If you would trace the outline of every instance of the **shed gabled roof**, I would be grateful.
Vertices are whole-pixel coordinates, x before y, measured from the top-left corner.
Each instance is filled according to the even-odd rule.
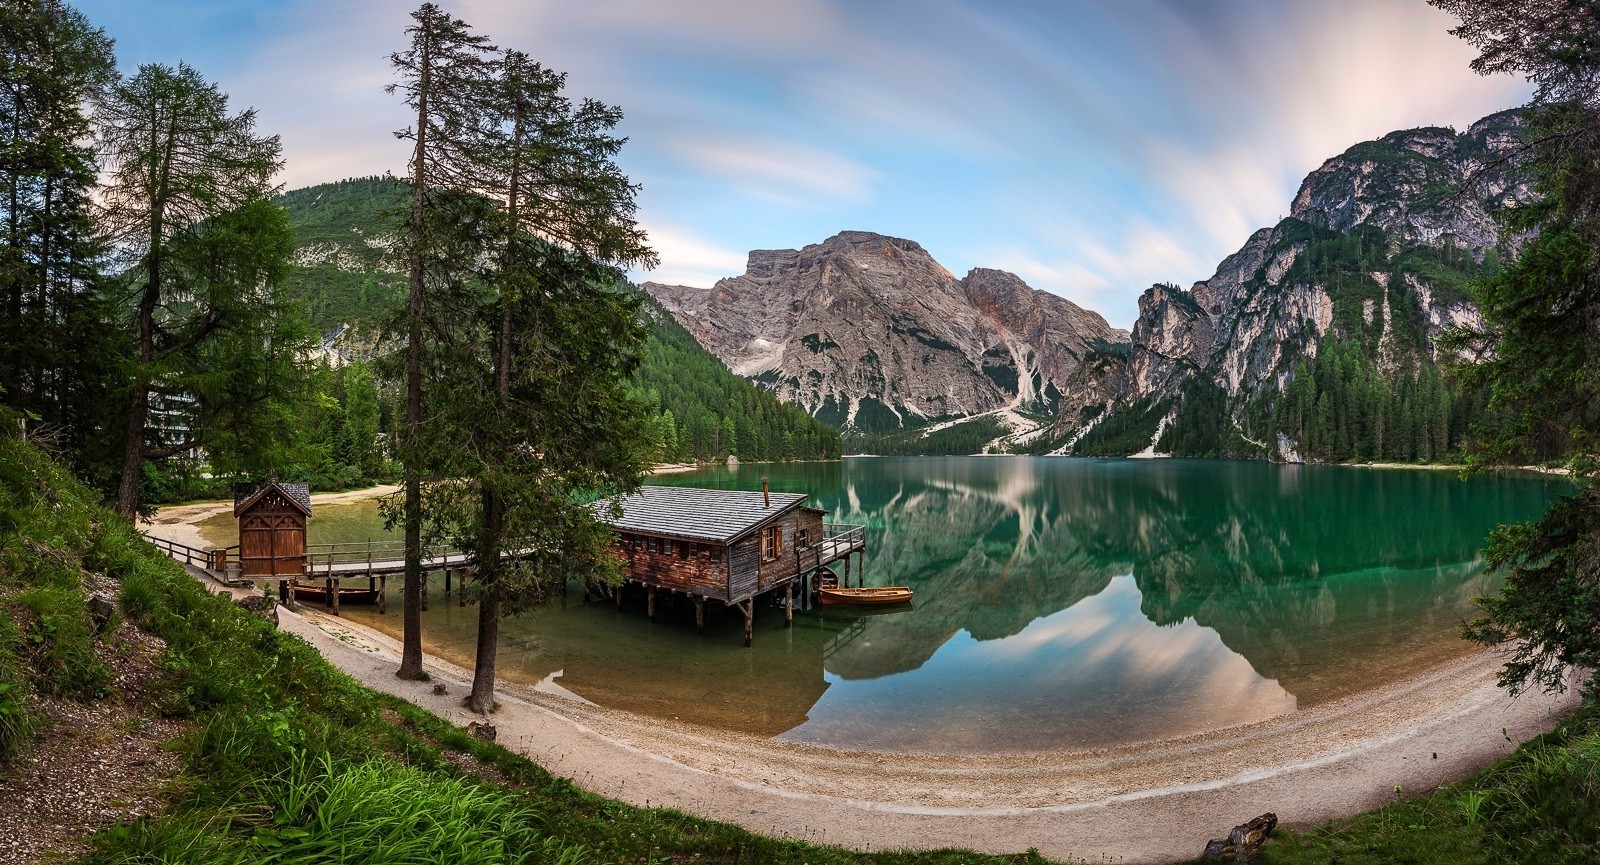
[[[243,483],[234,485],[235,502],[233,512],[236,517],[255,503],[271,489],[278,489],[285,498],[308,516],[311,512],[309,485],[305,483],[285,483],[274,481],[258,483]]]
[[[610,523],[619,531],[668,536],[727,544],[775,517],[806,501],[807,495],[790,493],[771,493],[771,506],[766,506],[761,492],[661,486],[642,486],[637,493],[619,498],[623,513],[620,518],[611,519],[605,507],[611,500],[596,502],[600,518]]]

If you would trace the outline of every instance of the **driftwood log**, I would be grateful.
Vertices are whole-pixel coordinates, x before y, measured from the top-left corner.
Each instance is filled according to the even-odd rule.
[[[1277,825],[1278,819],[1274,813],[1268,812],[1233,828],[1227,837],[1209,840],[1202,856],[1207,860],[1226,860],[1245,865],[1253,865],[1257,862],[1261,845]]]

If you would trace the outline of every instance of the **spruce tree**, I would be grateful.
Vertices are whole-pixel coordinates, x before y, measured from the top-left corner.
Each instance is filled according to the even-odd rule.
[[[0,380],[8,403],[28,413],[85,474],[102,475],[96,455],[105,449],[88,444],[96,430],[106,426],[107,388],[116,375],[110,361],[119,354],[119,337],[97,286],[103,252],[89,214],[97,167],[90,139],[90,120],[84,109],[116,79],[111,39],[60,0],[0,0],[0,233]]]
[[[1470,624],[1466,635],[1481,642],[1514,644],[1499,679],[1514,692],[1531,687],[1561,691],[1568,667],[1600,668],[1600,494],[1594,483],[1600,472],[1600,273],[1600,42],[1600,7],[1585,0],[1553,0],[1534,4],[1503,0],[1429,0],[1463,20],[1453,32],[1481,51],[1471,66],[1481,73],[1518,72],[1536,84],[1522,159],[1533,169],[1542,200],[1510,212],[1512,229],[1537,231],[1515,260],[1481,283],[1476,292],[1486,327],[1457,333],[1452,342],[1480,360],[1463,372],[1469,382],[1485,389],[1497,425],[1480,431],[1472,458],[1475,466],[1560,458],[1580,485],[1576,493],[1556,501],[1538,522],[1503,527],[1492,534],[1486,557],[1492,567],[1506,574],[1500,594],[1480,601],[1484,615]]]
[[[479,191],[495,203],[491,245],[484,272],[488,293],[485,352],[492,383],[461,424],[461,438],[474,444],[470,471],[480,499],[464,533],[474,551],[479,616],[474,679],[468,705],[479,712],[491,711],[502,605],[537,599],[551,580],[602,574],[609,564],[609,531],[577,497],[584,492],[617,492],[637,486],[649,437],[649,411],[625,393],[644,337],[637,298],[621,293],[622,276],[610,265],[654,264],[656,259],[634,219],[636,190],[612,160],[624,142],[610,133],[622,115],[617,109],[589,99],[574,107],[562,93],[565,79],[518,51],[505,51],[480,103],[486,110],[474,151]],[[522,552],[514,564],[503,555],[514,536]]]
[[[411,46],[389,58],[400,79],[386,90],[404,95],[405,104],[415,113],[414,125],[395,134],[413,143],[407,179],[411,206],[402,232],[409,286],[404,317],[406,412],[397,445],[404,475],[402,522],[405,553],[402,660],[396,676],[411,679],[422,677],[421,621],[423,504],[423,478],[428,472],[429,448],[423,430],[423,364],[425,322],[429,314],[429,285],[450,285],[462,275],[448,266],[460,259],[445,253],[451,242],[444,234],[454,226],[442,215],[462,190],[471,187],[470,160],[462,151],[484,92],[486,52],[493,50],[484,37],[472,33],[469,25],[427,2],[411,15],[414,22],[406,31]]]

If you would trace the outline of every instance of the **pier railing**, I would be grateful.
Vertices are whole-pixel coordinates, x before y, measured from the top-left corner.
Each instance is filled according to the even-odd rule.
[[[835,523],[823,523],[823,540],[845,542],[849,547],[865,546],[865,525]]]
[[[157,536],[146,534],[146,540],[173,559],[205,569],[222,570],[229,558],[236,558],[238,546],[215,548],[199,548]]]

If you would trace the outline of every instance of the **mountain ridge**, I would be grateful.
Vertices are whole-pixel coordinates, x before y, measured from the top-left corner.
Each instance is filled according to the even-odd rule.
[[[816,416],[857,435],[898,434],[900,444],[915,449],[913,431],[944,430],[963,419],[998,418],[1005,422],[987,446],[1056,453],[1165,453],[1303,458],[1440,458],[1457,446],[1477,408],[1439,375],[1441,335],[1455,327],[1481,325],[1469,285],[1518,251],[1524,236],[1503,234],[1496,212],[1535,199],[1517,164],[1523,120],[1515,109],[1484,116],[1462,132],[1436,126],[1402,130],[1353,145],[1307,174],[1292,199],[1289,217],[1257,231],[1188,290],[1167,282],[1144,291],[1132,331],[1111,328],[1101,316],[999,270],[976,268],[958,280],[915,241],[851,230],[797,250],[753,250],[745,273],[720,280],[710,289],[640,284],[726,365]],[[1309,407],[1290,411],[1285,400],[1298,379],[1317,382]],[[1346,402],[1331,420],[1303,421],[1322,397]],[[1390,425],[1402,426],[1410,443],[1400,447]],[[1348,369],[1319,373],[1336,355]]]

